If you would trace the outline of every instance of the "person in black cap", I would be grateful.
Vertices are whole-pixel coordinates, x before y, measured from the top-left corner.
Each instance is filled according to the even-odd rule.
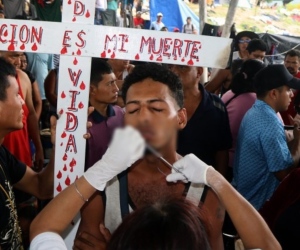
[[[248,56],[247,47],[249,43],[252,39],[259,39],[259,37],[256,33],[249,31],[243,31],[239,33],[238,33],[235,38],[234,41],[235,50],[233,53],[233,55],[232,60],[241,59],[243,59],[247,57]]]
[[[293,94],[292,89],[300,89],[300,80],[293,77],[287,70],[284,65],[270,65],[259,71],[254,78],[254,88],[256,89],[257,99],[252,108],[247,112],[242,121],[239,131],[234,159],[233,180],[232,184],[256,209],[260,209],[267,199],[269,199],[278,186],[281,180],[285,177],[299,164],[300,154],[300,133],[299,124],[295,123],[293,132],[294,138],[291,142],[287,143],[282,121],[278,117],[276,113],[287,109],[291,101]]]

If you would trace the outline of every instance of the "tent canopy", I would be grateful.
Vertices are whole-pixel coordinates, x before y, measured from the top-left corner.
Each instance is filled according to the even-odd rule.
[[[173,28],[179,28],[182,33],[182,28],[183,26],[186,22],[187,17],[191,17],[192,19],[192,23],[199,34],[199,17],[197,17],[193,11],[186,5],[184,1],[180,0],[150,0],[150,18],[151,22],[156,21],[157,17],[156,18],[157,13],[161,12],[163,14],[163,18],[162,21],[169,30],[169,31],[173,31]]]

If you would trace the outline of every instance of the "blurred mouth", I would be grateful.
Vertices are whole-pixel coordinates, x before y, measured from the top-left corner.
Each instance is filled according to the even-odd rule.
[[[137,130],[139,130],[143,138],[147,141],[151,140],[152,138],[153,140],[154,135],[154,131],[152,129],[148,128],[140,128]]]

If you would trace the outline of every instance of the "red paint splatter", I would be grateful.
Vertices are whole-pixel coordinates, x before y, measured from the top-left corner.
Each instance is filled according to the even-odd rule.
[[[65,153],[63,157],[63,161],[66,161],[67,159],[67,154]]]
[[[73,172],[73,167],[71,167],[70,172]]]
[[[61,187],[60,183],[59,183],[56,189],[58,191],[56,192],[61,192],[62,191],[62,187]]]
[[[77,166],[76,165],[76,160],[73,158],[69,165],[71,167]]]
[[[61,171],[59,171],[56,177],[59,179],[61,179],[62,175]]]
[[[190,66],[193,66],[194,64],[193,60],[191,59],[190,59],[187,64]]]
[[[106,57],[106,53],[107,52],[103,51],[100,56],[103,58],[105,58]]]
[[[91,17],[90,16],[90,13],[88,9],[85,16],[87,18]]]
[[[4,33],[5,38],[8,34],[8,31],[6,30]]]
[[[78,175],[76,175],[76,180],[78,180]]]
[[[64,166],[63,171],[67,171],[67,167],[65,163]]]
[[[61,115],[63,114],[63,110],[62,108],[59,112],[60,116]]]
[[[61,51],[61,54],[66,54],[67,52],[67,47],[63,47]]]
[[[75,16],[72,20],[74,23],[76,21],[76,17]]]
[[[61,143],[60,146],[63,146],[63,143]]]
[[[162,62],[162,55],[161,55],[155,60],[161,62]]]
[[[71,0],[69,0],[68,3],[69,5],[72,4]]]
[[[183,58],[180,60],[183,62],[186,60]]]
[[[67,135],[65,131],[64,131],[61,136],[61,138],[65,138]]]
[[[111,53],[111,49],[110,50],[109,48],[108,53]]]
[[[36,51],[38,48],[35,42],[34,45],[30,48],[34,51]]]
[[[8,47],[9,52],[10,51],[14,51],[15,49],[15,47],[13,43],[11,43]]]
[[[25,44],[23,43],[20,48],[21,50],[25,50]]]
[[[195,60],[198,62],[199,62],[199,59]]]
[[[61,94],[61,98],[64,99],[66,96],[64,92],[64,90]]]
[[[78,61],[76,57],[75,58],[73,62],[74,65],[77,65]]]
[[[177,56],[175,54],[174,58],[175,62],[177,60]]]
[[[75,55],[74,51],[73,53],[72,51],[72,55]]]
[[[79,109],[81,109],[85,106],[84,105],[81,101],[78,106]]]
[[[77,51],[77,55],[80,56],[81,54],[81,50],[79,48]]]
[[[139,54],[136,54],[135,59],[138,60],[140,59]]]
[[[65,181],[65,183],[68,187],[69,186],[71,181],[69,177],[68,175]]]
[[[116,58],[115,57],[115,52],[113,52],[113,54],[111,56],[112,59]]]
[[[125,40],[125,42],[128,42],[128,36]]]
[[[152,54],[149,59],[152,60],[153,60],[153,56],[154,58],[153,54]]]
[[[86,87],[83,81],[82,81],[80,85],[80,89],[83,90],[85,90],[85,86]]]

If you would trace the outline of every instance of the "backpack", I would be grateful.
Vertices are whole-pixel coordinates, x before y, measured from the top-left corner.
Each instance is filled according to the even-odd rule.
[[[182,33],[186,33],[186,25],[188,24],[185,24],[183,30],[184,32]],[[191,24],[192,28],[192,33],[194,30],[194,26],[195,25]]]

